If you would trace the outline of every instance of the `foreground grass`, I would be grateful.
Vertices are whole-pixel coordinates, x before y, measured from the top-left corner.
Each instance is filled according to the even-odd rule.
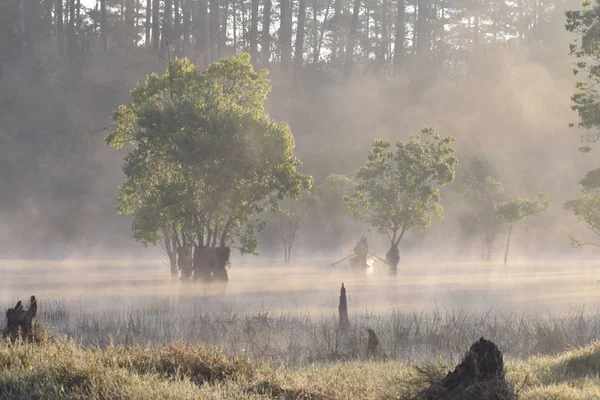
[[[415,366],[398,361],[355,361],[317,365],[301,368],[273,367],[250,362],[243,358],[230,358],[215,350],[183,344],[170,345],[160,348],[134,346],[130,347],[109,346],[104,348],[87,348],[72,341],[57,340],[41,345],[11,345],[5,342],[0,343],[0,399],[56,399],[60,398],[123,399],[252,399],[256,398],[305,399],[408,399],[427,384]],[[522,400],[556,399],[575,400],[600,399],[600,341],[590,345],[554,356],[537,356],[522,360],[508,360],[506,368],[508,379]],[[441,375],[448,366],[439,361],[429,365],[429,369],[437,369]]]

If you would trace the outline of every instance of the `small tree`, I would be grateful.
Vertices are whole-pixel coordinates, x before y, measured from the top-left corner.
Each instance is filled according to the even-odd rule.
[[[282,242],[284,249],[285,262],[289,264],[291,260],[291,251],[298,231],[304,222],[310,210],[315,208],[317,200],[307,191],[302,194],[298,199],[287,199],[281,202],[272,212],[271,221],[276,227],[278,235]]]
[[[546,211],[550,204],[548,196],[544,194],[538,194],[535,199],[530,199],[518,197],[515,197],[505,202],[500,203],[496,205],[496,215],[498,219],[510,225],[509,226],[507,240],[504,255],[504,265],[506,265],[508,257],[511,236],[514,224],[519,221],[524,219],[528,216],[538,215]]]
[[[462,192],[469,206],[469,209],[481,238],[482,254],[482,259],[491,260],[492,246],[499,228],[499,221],[496,217],[495,212],[495,204],[501,200],[504,192],[502,184],[496,180],[490,164],[485,160],[476,156],[471,162],[470,169],[467,173],[462,176],[460,180]],[[486,255],[484,258],[484,251]]]
[[[265,71],[255,73],[247,53],[228,59],[221,59],[202,72],[185,58],[171,61],[164,76],[151,75],[132,91],[132,102],[117,109],[113,116],[117,129],[107,137],[107,143],[115,148],[128,147],[123,168],[127,180],[119,189],[117,206],[120,213],[133,215],[133,237],[147,246],[161,242],[169,257],[173,275],[179,269],[184,277],[190,277],[192,259],[203,265],[202,258],[213,261],[216,248],[235,246],[243,253],[256,251],[256,216],[266,209],[273,208],[285,197],[294,198],[310,185],[311,178],[295,171],[300,161],[293,154],[294,140],[288,125],[270,120],[263,105],[270,88]]]
[[[600,236],[600,169],[595,169],[587,173],[585,178],[580,181],[581,189],[581,197],[567,202],[562,207],[571,212],[580,220],[586,223],[592,232]],[[585,242],[577,236],[571,235],[570,242],[572,247],[577,248],[586,245],[591,245],[600,247],[600,244],[592,242]]]
[[[375,139],[366,165],[359,170],[357,177],[360,181],[354,196],[349,199],[350,211],[355,218],[368,223],[379,232],[387,235],[390,241],[390,247],[386,259],[392,273],[396,273],[399,260],[399,245],[406,232],[414,228],[424,230],[430,227],[432,218],[442,218],[442,209],[440,202],[440,187],[452,182],[455,175],[456,160],[452,146],[454,139],[450,136],[443,138],[436,134],[433,128],[425,128],[418,134],[411,136],[407,143],[397,142],[395,153],[389,140]]]

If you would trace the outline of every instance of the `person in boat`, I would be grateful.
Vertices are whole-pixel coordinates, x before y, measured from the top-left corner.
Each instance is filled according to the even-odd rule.
[[[365,255],[369,252],[369,247],[367,242],[367,238],[364,236],[362,236],[358,243],[355,245],[354,249],[354,253],[358,255]]]

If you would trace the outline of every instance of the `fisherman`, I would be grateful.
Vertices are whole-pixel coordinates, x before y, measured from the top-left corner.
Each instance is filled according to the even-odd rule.
[[[354,253],[358,255],[366,255],[369,251],[369,247],[367,242],[367,238],[363,235],[359,241],[355,246],[354,249]]]

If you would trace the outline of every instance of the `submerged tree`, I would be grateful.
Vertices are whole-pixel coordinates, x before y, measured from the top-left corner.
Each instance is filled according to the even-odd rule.
[[[482,251],[482,259],[491,260],[492,246],[499,228],[499,222],[495,214],[495,204],[501,200],[504,192],[503,186],[495,177],[489,162],[476,156],[471,162],[469,171],[461,177],[460,181],[463,194],[470,208],[470,214],[481,239]]]
[[[406,232],[414,228],[424,230],[429,228],[433,218],[442,218],[440,187],[452,182],[455,175],[456,160],[452,146],[454,139],[450,136],[442,138],[431,128],[425,128],[418,134],[411,136],[407,143],[397,142],[395,153],[389,140],[375,139],[366,165],[359,170],[357,177],[360,181],[354,196],[349,199],[350,211],[355,218],[368,223],[379,232],[387,235],[390,241],[390,249],[385,257],[392,273],[396,273],[399,260],[399,245]]]
[[[507,201],[496,205],[496,215],[498,219],[510,225],[509,227],[504,254],[504,263],[506,266],[508,257],[511,236],[514,224],[519,221],[524,219],[528,216],[538,215],[546,211],[550,204],[548,196],[544,194],[538,194],[535,199],[530,199],[518,197],[514,197]]]
[[[296,168],[301,163],[293,154],[294,140],[288,125],[270,120],[262,105],[271,87],[264,71],[255,73],[248,54],[244,54],[214,63],[203,72],[186,59],[177,59],[170,63],[164,76],[151,75],[132,91],[132,102],[117,109],[113,116],[117,129],[107,137],[107,143],[117,149],[127,145],[128,151],[123,167],[127,180],[119,189],[117,206],[120,213],[133,215],[133,237],[145,245],[161,242],[170,259],[171,273],[176,275],[179,268],[184,279],[192,275],[192,259],[194,269],[214,253],[205,249],[236,247],[243,253],[256,252],[256,215],[266,209],[275,207],[285,196],[293,198],[310,185],[310,177],[297,173]]]
[[[571,212],[580,220],[586,223],[592,232],[600,236],[600,169],[595,169],[587,173],[584,179],[579,182],[581,186],[581,197],[568,201],[562,207]],[[600,247],[600,244],[592,242],[585,242],[577,236],[571,235],[570,242],[572,247],[577,248],[586,245],[591,245]]]

